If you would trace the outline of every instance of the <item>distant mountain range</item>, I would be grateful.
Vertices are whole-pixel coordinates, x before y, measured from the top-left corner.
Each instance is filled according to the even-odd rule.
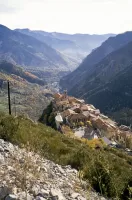
[[[48,73],[48,81],[51,80],[53,76],[53,81],[57,81],[63,76],[74,70],[79,64],[84,57],[91,51],[98,46],[112,34],[104,35],[90,35],[76,34],[74,35],[58,33],[50,33],[42,31],[32,31],[28,29],[20,29],[12,30],[6,27],[7,26],[0,25],[0,60],[4,60],[15,65],[19,65],[23,67],[28,71],[40,76],[42,78],[46,79]]]
[[[118,36],[108,38],[101,46],[97,48],[90,54],[86,57],[77,69],[62,79],[60,83],[63,88],[67,88],[70,91],[73,87],[75,90],[75,93],[78,87],[83,86],[85,83],[96,69],[96,64],[112,52],[113,52],[125,45],[131,41],[132,41],[132,32],[125,32],[127,33],[116,35]],[[74,87],[75,85],[75,88]]]
[[[131,101],[132,95],[132,81],[131,77],[132,69],[132,32],[128,32],[114,36],[114,34],[99,35],[79,34],[68,34],[53,32],[51,33],[43,31],[32,31],[28,29],[18,29],[12,30],[0,24],[0,77],[7,77],[13,79],[19,80],[19,83],[24,80],[28,86],[28,90],[31,85],[34,89],[35,85],[31,83],[36,83],[41,86],[45,86],[46,84],[45,80],[53,87],[58,89],[58,80],[60,79],[60,85],[62,89],[68,89],[69,94],[80,98],[84,98],[87,102],[93,104],[103,112],[112,116],[112,112],[118,121],[118,112],[124,111],[128,107],[127,111],[132,118],[132,105]],[[85,58],[79,66],[79,64],[84,57]]]
[[[132,81],[130,77],[131,77],[132,67],[132,42],[131,42],[126,45],[114,52],[113,52],[106,57],[100,62],[96,65],[96,68],[94,72],[79,89],[79,96],[83,97],[83,98],[87,99],[88,102],[92,102],[95,106],[100,107],[103,112],[108,111],[115,111],[123,107],[130,105],[132,94]],[[74,94],[76,93],[75,89],[71,90]],[[131,105],[132,107],[132,102]]]
[[[115,37],[110,38],[107,40],[99,47],[86,57],[79,67],[74,71],[68,75],[62,78],[60,82],[61,86],[68,89],[69,93],[77,97],[83,98],[89,103],[91,103],[101,110],[103,112],[108,114],[110,113],[119,111],[125,108],[129,108],[132,109],[132,100],[131,102],[132,94],[132,80],[131,76],[132,72],[132,32],[127,32],[123,34],[120,34]]]
[[[33,37],[45,43],[58,51],[59,51],[64,54],[71,58],[76,60],[77,63],[80,63],[84,57],[90,53],[91,53],[91,51],[101,45],[102,41],[103,42],[111,36],[114,36],[114,34],[97,35],[81,34],[67,34],[54,32],[36,31],[35,30],[33,31],[29,29],[16,29],[16,31],[18,31],[22,33]]]
[[[18,64],[22,66],[27,68],[31,67],[36,69],[37,68],[43,69],[47,68],[50,70],[57,69],[55,70],[60,70],[69,71],[73,69],[74,69],[77,64],[77,63],[61,54],[61,53],[52,48],[46,44],[35,38],[21,33],[16,31],[13,31],[2,25],[0,25],[0,59],[6,60],[14,64]]]

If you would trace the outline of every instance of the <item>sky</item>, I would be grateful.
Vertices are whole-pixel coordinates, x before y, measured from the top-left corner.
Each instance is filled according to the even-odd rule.
[[[12,29],[19,28],[28,28],[32,30],[43,30],[51,32],[75,33],[103,34],[108,33],[121,33],[127,31],[132,31],[132,0],[0,0],[0,23]]]

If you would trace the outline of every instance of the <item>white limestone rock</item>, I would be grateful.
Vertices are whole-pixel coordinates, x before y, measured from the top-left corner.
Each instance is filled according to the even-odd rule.
[[[5,159],[3,155],[0,153],[0,165],[5,163]]]
[[[0,139],[0,183],[4,184],[0,186],[0,199],[13,200],[25,200],[27,196],[27,200],[44,200],[48,199],[55,200],[88,200],[86,199],[93,200],[107,200],[97,195],[99,194],[93,192],[89,192],[87,199],[87,192],[84,186],[88,186],[84,180],[83,183],[83,189],[77,174],[78,174],[77,170],[71,168],[71,166],[61,166],[49,160],[43,158],[36,154],[32,152],[28,152],[24,149],[21,149],[16,146],[12,145],[12,144]],[[81,185],[78,193],[75,190],[75,185]],[[11,190],[8,189],[11,188]]]
[[[60,189],[57,189],[51,188],[50,193],[52,197],[53,195],[52,200],[58,200],[56,199],[61,200],[66,200],[66,199],[63,195]]]

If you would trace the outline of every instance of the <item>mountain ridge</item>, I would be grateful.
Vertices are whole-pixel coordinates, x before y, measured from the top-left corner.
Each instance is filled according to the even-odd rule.
[[[97,47],[105,40],[110,36],[115,34],[98,35],[82,34],[69,34],[54,32],[49,32],[38,30],[32,30],[25,28],[27,29],[15,29],[15,30],[23,33],[29,35],[31,35],[36,38],[43,42],[47,43],[48,45],[61,52],[71,57],[71,56],[78,61],[78,63],[88,54],[95,48]]]
[[[131,78],[132,68],[132,41],[126,45],[119,49],[113,52],[107,56],[101,61],[95,65],[95,70],[93,74],[87,79],[84,80],[83,84],[78,87],[77,89],[75,85],[72,90],[69,92],[73,95],[78,96],[85,99],[85,100],[101,110],[104,113],[112,117],[114,117],[116,112],[116,121],[120,123],[121,121],[125,124],[130,125],[131,121],[131,115],[130,115],[132,107],[131,99],[132,95],[132,86],[131,88],[132,82]],[[120,120],[120,115],[123,115],[124,113],[124,117]],[[127,121],[126,122],[125,116],[126,116],[129,115],[129,117],[127,117]],[[126,115],[125,112],[125,108],[126,110]],[[121,112],[122,109],[122,114]]]
[[[69,71],[72,68],[69,62],[70,60],[71,64],[73,62],[69,59],[63,57],[60,52],[58,52],[46,44],[41,42],[35,38],[26,35],[18,32],[17,31],[13,31],[6,27],[2,25],[0,27],[0,59],[4,59],[11,62],[15,64],[19,64],[23,66],[37,67],[46,68],[44,67],[49,67],[61,70],[65,69]]]
[[[109,39],[104,42],[103,42],[101,46],[92,51],[92,53],[87,56],[76,70],[71,73],[65,77],[64,76],[60,82],[61,87],[62,85],[62,88],[66,88],[70,91],[71,88],[75,86],[77,87],[82,84],[83,84],[84,80],[88,79],[94,71],[95,69],[96,64],[99,62],[109,54],[114,51],[118,49],[131,41],[132,41],[132,32],[126,32],[122,34],[120,34],[114,37],[110,37]],[[69,81],[68,83],[70,83],[68,86],[67,82],[67,80]]]
[[[14,64],[4,61],[0,61],[0,72],[7,73],[9,75],[13,74],[22,78],[31,83],[35,83],[41,85],[46,85],[46,82],[43,80],[32,74],[28,72],[23,70],[20,66],[12,65]]]

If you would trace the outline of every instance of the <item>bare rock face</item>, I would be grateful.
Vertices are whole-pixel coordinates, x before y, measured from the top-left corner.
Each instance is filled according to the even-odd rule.
[[[88,200],[86,199],[92,200],[96,199],[97,200],[105,200],[104,198],[99,196],[95,192],[91,191],[87,191],[83,188],[87,188],[87,184],[79,179],[77,170],[73,169],[69,166],[65,166],[63,167],[49,160],[44,159],[37,154],[32,152],[24,150],[26,149],[21,149],[3,140],[0,140],[0,199],[11,200],[44,200],[48,199],[55,200]]]

